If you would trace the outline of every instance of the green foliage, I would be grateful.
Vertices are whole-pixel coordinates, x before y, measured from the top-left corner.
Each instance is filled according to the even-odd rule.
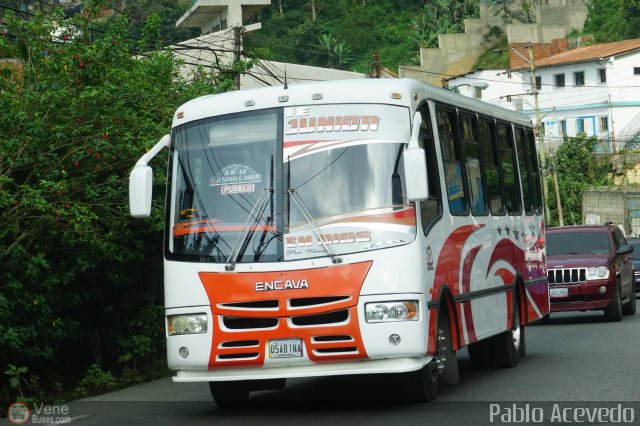
[[[631,39],[640,37],[640,1],[636,0],[592,0],[588,2],[588,14],[587,19],[584,25],[583,33],[593,35],[596,42],[601,43]]]
[[[527,23],[535,23],[535,7],[538,5],[544,4],[545,0],[483,0],[484,3],[492,7],[498,16],[500,16],[502,20],[506,25],[514,22]]]
[[[351,49],[338,41],[330,34],[324,34],[318,38],[319,46],[326,56],[326,63],[325,65],[331,68],[344,69],[345,65],[350,61],[349,54]]]
[[[79,16],[66,20],[59,11],[48,15],[23,18],[6,15],[0,33],[0,56],[19,59],[20,68],[0,67],[0,179],[0,365],[25,365],[46,383],[65,380],[67,386],[77,383],[87,366],[97,358],[104,359],[104,367],[123,368],[118,356],[129,353],[145,368],[158,365],[156,360],[164,358],[162,296],[162,199],[155,199],[154,215],[149,221],[132,220],[128,214],[128,174],[137,159],[170,129],[173,112],[182,103],[194,97],[228,90],[234,85],[228,76],[248,65],[240,63],[221,76],[200,70],[192,81],[185,81],[178,73],[179,65],[167,51],[134,56],[130,53],[142,47],[158,46],[158,18],[151,17],[141,41],[128,38],[126,16],[117,15],[96,32],[89,20]],[[157,156],[155,181],[159,190],[165,181],[166,157]],[[1,403],[16,391],[8,385],[0,385]],[[138,340],[127,346],[121,341],[138,335]],[[23,371],[13,369],[13,381]],[[90,392],[90,382],[82,386]],[[161,198],[163,191],[154,191]]]
[[[20,385],[20,383],[26,380],[23,376],[28,371],[28,367],[17,367],[12,364],[8,364],[9,368],[5,371],[5,375],[9,376],[9,384],[12,389],[18,390],[20,397],[24,398],[24,394]]]
[[[626,18],[623,13],[622,4],[623,0],[599,0],[588,2],[588,15],[584,25],[584,33],[593,35],[597,42],[603,42],[616,41],[624,39],[626,31]]]
[[[593,153],[597,141],[596,137],[587,137],[583,132],[576,137],[566,138],[555,153],[552,160],[557,176],[564,221],[565,224],[582,224],[582,192],[592,186],[604,186],[613,183],[610,174],[611,168],[607,162],[598,161]],[[557,205],[553,190],[554,186],[551,171],[547,171],[548,185],[550,196],[548,201],[552,222],[549,226],[558,226]]]
[[[509,51],[506,39],[502,39],[492,45],[484,52],[480,56],[474,66],[474,69],[501,68],[509,68]]]
[[[100,394],[117,389],[118,383],[110,371],[104,371],[99,363],[93,363],[88,369],[82,379],[76,387],[74,396],[77,398],[81,398]]]
[[[413,37],[420,46],[425,47],[438,47],[438,34],[457,33],[464,32],[464,18],[478,16],[478,2],[474,1],[460,1],[436,0],[423,3],[422,9],[420,15],[410,24],[413,31]]]
[[[275,1],[256,16],[256,21],[262,22],[262,29],[245,36],[245,47],[257,57],[256,49],[261,49],[262,58],[274,60],[320,66],[333,66],[337,68],[346,68],[365,73],[371,71],[374,51],[378,49],[381,66],[397,69],[399,64],[416,63],[420,46],[434,45],[437,41],[437,31],[448,33],[462,31],[464,18],[477,16],[479,0],[438,0],[429,2],[392,0],[388,1],[375,0],[359,1],[351,0],[315,1],[317,19],[312,20],[310,4],[306,3],[301,7],[299,2],[292,0]],[[336,65],[337,53],[318,42],[324,37],[331,37],[334,44],[343,44],[342,65]]]

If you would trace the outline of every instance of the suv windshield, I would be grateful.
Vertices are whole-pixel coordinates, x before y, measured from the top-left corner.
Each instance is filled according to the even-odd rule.
[[[609,233],[604,231],[597,231],[593,232],[546,232],[547,246],[547,256],[578,254],[611,254],[611,243],[609,237]]]
[[[408,109],[392,106],[376,106],[377,115],[366,115],[367,106],[324,106],[278,109],[216,117],[186,124],[173,131],[170,165],[170,191],[167,226],[167,257],[177,260],[214,262],[270,262],[324,256],[387,247],[412,241],[415,236],[415,210],[403,194],[404,180],[402,153],[409,138]],[[310,117],[312,109],[323,117],[316,120]],[[374,227],[375,222],[386,222],[386,228]],[[297,118],[300,114],[310,118],[304,120]],[[335,115],[336,107],[342,115]],[[323,239],[328,249],[319,242]]]

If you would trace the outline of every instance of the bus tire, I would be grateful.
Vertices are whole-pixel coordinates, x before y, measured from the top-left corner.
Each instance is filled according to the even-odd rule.
[[[519,298],[516,296],[513,308],[513,315],[512,328],[492,338],[492,351],[496,360],[497,366],[503,368],[511,368],[517,366],[520,353],[520,349],[524,327],[520,323],[520,307]]]
[[[412,399],[417,402],[424,402],[433,401],[437,396],[440,391],[441,384],[456,384],[459,380],[459,374],[456,354],[453,349],[451,328],[448,314],[444,313],[438,315],[436,343],[436,355],[432,361],[421,369],[411,374],[413,383],[412,390]]]
[[[471,364],[474,369],[485,369],[491,367],[492,363],[491,348],[488,340],[482,340],[471,344],[467,346],[469,356]]]
[[[611,303],[604,311],[604,316],[606,321],[612,322],[616,322],[621,320],[623,315],[622,310],[621,301],[621,297],[618,284],[614,290]]]
[[[518,354],[520,358],[525,358],[527,353],[526,348],[526,332],[525,334],[526,329],[523,325],[520,328],[520,341],[518,350]]]
[[[409,373],[410,389],[411,394],[410,399],[415,402],[426,402],[433,401],[439,393],[440,383],[436,369],[432,363],[429,363],[419,370],[412,373]]]

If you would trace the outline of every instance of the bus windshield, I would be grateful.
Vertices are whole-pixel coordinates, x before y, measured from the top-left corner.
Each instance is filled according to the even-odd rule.
[[[167,257],[177,260],[225,263],[230,262],[273,262],[327,256],[329,249],[338,254],[382,248],[409,242],[415,238],[415,209],[405,200],[402,153],[409,136],[408,114],[403,108],[390,107],[406,119],[404,125],[399,127],[396,120],[388,125],[401,130],[391,139],[381,139],[378,130],[384,120],[361,115],[349,115],[348,126],[356,122],[361,129],[350,133],[324,132],[321,139],[314,135],[291,132],[291,119],[286,110],[278,109],[216,117],[186,124],[174,130],[172,140],[167,239]]]

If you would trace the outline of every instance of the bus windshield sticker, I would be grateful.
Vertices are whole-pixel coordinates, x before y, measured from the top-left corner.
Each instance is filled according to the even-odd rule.
[[[236,163],[224,167],[221,171],[221,176],[212,176],[209,181],[209,187],[220,186],[221,194],[225,195],[243,193],[251,193],[255,192],[255,183],[262,183],[262,175],[254,170],[250,167],[240,163]]]

